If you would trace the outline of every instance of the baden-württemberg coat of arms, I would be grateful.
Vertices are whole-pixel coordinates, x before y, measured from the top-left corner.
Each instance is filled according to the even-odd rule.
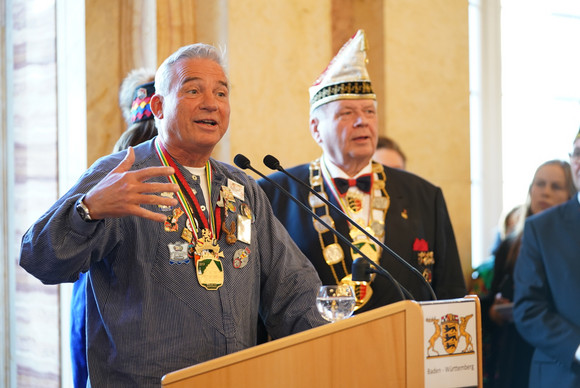
[[[472,337],[466,330],[467,323],[473,314],[462,317],[454,314],[447,314],[439,319],[435,318],[427,318],[426,321],[432,323],[435,329],[434,334],[430,337],[427,352],[427,357],[440,357],[445,355],[441,355],[436,348],[437,340],[441,337],[441,342],[447,355],[473,353]],[[465,339],[465,345],[462,351],[456,352],[462,337]]]

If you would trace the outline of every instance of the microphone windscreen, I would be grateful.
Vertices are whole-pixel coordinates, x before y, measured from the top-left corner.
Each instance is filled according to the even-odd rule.
[[[278,159],[271,155],[266,155],[263,160],[263,163],[268,167],[273,170],[278,170],[280,167],[280,163]]]
[[[250,167],[251,164],[248,158],[241,154],[237,154],[234,158],[234,162],[236,165],[237,166],[242,169],[246,169]]]
[[[363,281],[370,282],[371,277],[370,276],[370,266],[368,262],[362,258],[358,257],[353,261],[351,269],[352,279],[354,281]]]

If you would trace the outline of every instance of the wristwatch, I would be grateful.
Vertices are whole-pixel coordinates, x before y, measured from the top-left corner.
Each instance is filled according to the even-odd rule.
[[[85,195],[83,195],[76,203],[75,207],[82,220],[86,222],[90,222],[97,221],[92,219],[88,208],[85,204],[84,201]]]

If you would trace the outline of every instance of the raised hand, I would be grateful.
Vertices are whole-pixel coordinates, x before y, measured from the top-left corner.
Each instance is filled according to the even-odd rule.
[[[175,170],[171,167],[150,167],[139,170],[129,171],[135,160],[134,149],[129,146],[126,156],[117,167],[113,170],[86,194],[84,202],[88,208],[93,219],[114,218],[133,215],[161,222],[166,220],[166,215],[145,209],[140,205],[158,205],[173,206],[177,205],[177,199],[165,197],[157,194],[164,192],[178,192],[179,185],[171,183],[145,182],[151,178],[161,176],[171,176]]]

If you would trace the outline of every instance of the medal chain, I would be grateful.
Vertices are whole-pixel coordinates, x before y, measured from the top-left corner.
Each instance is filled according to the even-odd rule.
[[[376,208],[373,203],[375,196],[375,191],[380,189],[385,202],[382,207],[377,209],[382,210],[382,220],[384,220],[390,204],[390,198],[386,190],[386,176],[383,166],[377,162],[372,162],[372,172],[377,174],[377,179],[372,180],[369,221],[367,226],[373,225],[373,223],[379,221],[374,219],[372,210]],[[321,160],[318,159],[310,163],[310,184],[312,188],[323,196],[327,197],[324,188],[324,177],[321,172]],[[311,205],[312,209],[318,216],[326,218],[328,224],[334,227],[334,221],[329,213],[328,206],[323,203],[318,206]],[[328,177],[327,182],[332,192],[343,211],[346,209],[340,198],[327,170],[324,170]],[[333,243],[329,244],[325,243],[323,235],[326,231],[321,231],[317,229],[322,250],[324,255],[328,246],[334,244],[338,244],[336,235],[333,234]],[[325,259],[330,268],[336,283],[340,284],[334,265],[338,263],[330,264],[325,255]],[[342,257],[340,261],[344,272],[347,277],[350,273],[347,269],[345,261],[344,253],[341,248]],[[379,237],[384,236],[384,224],[381,223],[382,227],[382,232]],[[377,235],[376,231],[371,228],[372,235]],[[350,230],[357,229],[351,225]],[[380,253],[377,257],[377,262],[380,255]]]

